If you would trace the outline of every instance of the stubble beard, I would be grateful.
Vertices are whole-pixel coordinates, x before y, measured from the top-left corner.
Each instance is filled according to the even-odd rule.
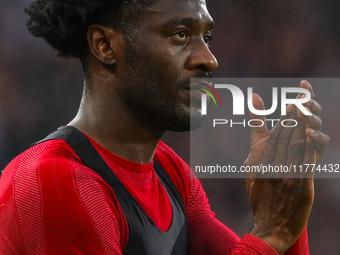
[[[203,118],[198,107],[189,107],[185,106],[178,90],[185,87],[189,81],[178,82],[178,84],[169,84],[169,82],[159,71],[157,66],[152,64],[148,60],[147,56],[143,56],[131,43],[127,42],[126,47],[125,58],[127,66],[126,68],[125,83],[122,92],[122,100],[125,104],[139,120],[144,125],[148,126],[152,129],[165,131],[167,130],[181,132],[193,130],[201,126]],[[174,95],[172,100],[161,99],[169,94]],[[170,86],[176,86],[175,90],[167,91]]]

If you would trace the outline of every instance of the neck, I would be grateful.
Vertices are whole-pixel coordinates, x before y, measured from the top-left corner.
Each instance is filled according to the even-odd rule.
[[[118,97],[113,97],[111,93],[95,93],[87,91],[88,85],[85,84],[83,95],[79,110],[76,116],[68,125],[75,127],[89,136],[102,146],[118,156],[137,163],[149,163],[153,161],[154,153],[157,145],[164,134],[165,130],[154,130],[141,123],[131,111],[120,101]]]

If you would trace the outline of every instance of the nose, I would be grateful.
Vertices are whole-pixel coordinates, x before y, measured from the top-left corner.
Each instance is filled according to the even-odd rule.
[[[197,44],[192,50],[192,52],[189,59],[189,69],[192,70],[196,70],[198,69],[205,72],[211,72],[215,70],[218,66],[218,63],[215,57],[211,52],[208,46],[204,41],[200,40]]]

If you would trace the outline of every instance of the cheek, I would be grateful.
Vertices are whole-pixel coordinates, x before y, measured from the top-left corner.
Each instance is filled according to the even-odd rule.
[[[163,91],[163,93],[168,93],[168,96],[174,96],[180,90],[186,86],[184,80],[188,80],[183,76],[183,70],[178,62],[174,61],[170,58],[164,58],[164,54],[163,57],[159,58],[153,62],[151,62],[150,70],[152,70],[153,81],[156,85],[159,91]]]
[[[141,78],[140,82],[144,83],[143,87],[149,91],[159,103],[169,101],[175,102],[181,100],[182,94],[182,89],[189,85],[190,80],[185,75],[185,58],[183,53],[173,49],[180,47],[171,47],[159,39],[158,42],[153,44],[139,45],[132,57],[133,60],[138,62],[134,71],[135,74],[139,72],[141,76],[137,75]]]
[[[187,56],[184,57],[185,53],[182,48],[182,47],[171,45],[167,39],[161,38],[163,39],[158,40],[152,45],[149,44],[144,46],[143,54],[149,63],[152,65],[165,75],[172,78],[174,80],[179,76],[180,76],[185,67],[185,64],[187,60]]]

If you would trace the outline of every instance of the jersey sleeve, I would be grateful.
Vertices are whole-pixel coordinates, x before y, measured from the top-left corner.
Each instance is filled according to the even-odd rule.
[[[277,255],[278,253],[270,246],[260,239],[255,236],[248,234],[241,239],[231,230],[215,218],[214,214],[210,209],[206,195],[198,179],[194,177],[190,177],[190,195],[187,210],[189,250],[189,254],[230,254],[234,255],[238,254],[257,255]],[[308,249],[308,244],[307,231],[305,230],[296,242],[284,255],[305,255],[309,254]]]
[[[101,178],[81,164],[79,159],[74,153],[70,153],[66,144],[47,141],[34,147],[23,154],[6,168],[1,180],[0,199],[1,208],[0,213],[0,227],[4,231],[0,231],[0,254],[121,254],[121,249],[125,244],[124,231],[128,231],[126,221],[120,208],[116,203],[116,198]],[[49,143],[54,143],[53,147],[45,148]]]

